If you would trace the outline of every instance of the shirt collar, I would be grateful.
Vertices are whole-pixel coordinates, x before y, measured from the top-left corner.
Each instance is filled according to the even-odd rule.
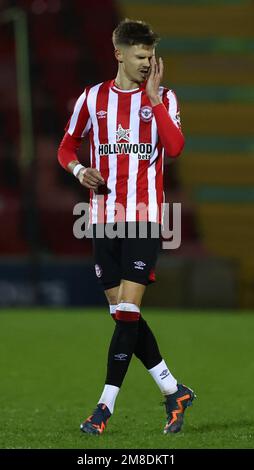
[[[123,90],[118,87],[117,86],[115,83],[115,79],[113,79],[110,84],[110,88],[115,92],[120,93],[127,93],[132,94],[140,92],[145,90],[146,85],[146,81],[142,82],[139,87],[134,89],[128,90]]]

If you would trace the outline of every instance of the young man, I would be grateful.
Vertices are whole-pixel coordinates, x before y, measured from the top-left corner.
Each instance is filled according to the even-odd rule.
[[[153,229],[160,226],[162,219],[161,206],[163,202],[163,165],[164,151],[169,158],[175,158],[183,151],[184,139],[181,131],[176,97],[172,91],[160,86],[163,73],[163,63],[160,57],[158,65],[155,56],[155,47],[159,38],[145,22],[126,20],[120,23],[113,33],[113,42],[118,68],[117,78],[96,85],[87,87],[77,101],[58,152],[58,158],[61,165],[75,176],[83,186],[90,189],[91,221],[94,231],[94,250],[96,275],[102,285],[110,307],[110,312],[116,323],[108,353],[107,374],[103,391],[95,410],[80,426],[84,433],[102,434],[113,411],[116,398],[125,376],[133,354],[137,356],[154,379],[165,398],[167,420],[164,430],[165,434],[179,432],[182,426],[184,413],[195,397],[194,392],[177,381],[170,372],[160,353],[155,337],[140,313],[141,302],[146,286],[154,280],[154,271],[161,238],[152,236]],[[80,164],[76,153],[82,139],[87,133],[90,137],[91,155],[91,168],[86,168]],[[147,223],[147,237],[142,239],[138,230],[135,238],[129,235],[110,237],[119,224],[136,229]],[[96,228],[103,226],[103,238],[96,237]]]

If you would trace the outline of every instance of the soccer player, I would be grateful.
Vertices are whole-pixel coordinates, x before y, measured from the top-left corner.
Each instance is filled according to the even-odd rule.
[[[77,178],[82,185],[90,190],[90,218],[94,234],[93,241],[96,275],[104,290],[116,326],[109,346],[105,385],[95,410],[81,425],[81,430],[86,433],[101,435],[114,410],[115,401],[121,387],[133,354],[139,358],[155,381],[165,398],[167,420],[164,429],[165,434],[181,431],[185,409],[191,404],[195,396],[191,389],[177,382],[161,355],[157,342],[151,330],[141,314],[141,301],[147,285],[155,280],[154,270],[160,245],[160,236],[153,236],[153,229],[162,225],[163,181],[163,167],[164,151],[168,158],[179,157],[184,145],[184,138],[181,131],[177,101],[174,92],[160,85],[163,74],[163,61],[155,59],[155,47],[159,39],[146,22],[124,19],[113,32],[113,43],[118,67],[117,78],[87,87],[78,99],[58,152],[59,163]],[[77,151],[83,137],[89,133],[91,168],[85,168],[77,159]],[[136,238],[125,232],[125,236],[119,235],[118,226],[135,228]],[[147,237],[142,239],[139,229],[144,222],[147,226]],[[98,226],[103,227],[103,237],[97,237]]]

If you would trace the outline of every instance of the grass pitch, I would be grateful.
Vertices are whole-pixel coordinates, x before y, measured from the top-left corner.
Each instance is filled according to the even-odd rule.
[[[1,411],[0,448],[107,449],[113,448],[132,449],[253,448],[254,444],[254,343],[253,339],[254,317],[252,313],[217,312],[201,313],[144,309],[144,316],[152,328],[159,342],[162,354],[172,372],[178,380],[194,389],[198,397],[193,406],[186,411],[184,427],[181,433],[174,435],[163,435],[165,420],[165,410],[161,403],[163,399],[153,380],[137,359],[133,359],[116,403],[114,415],[110,419],[105,433],[101,436],[84,435],[79,430],[80,422],[89,415],[94,408],[103,388],[106,366],[107,347],[113,331],[114,325],[106,308],[79,310],[3,310],[0,315],[0,403]]]

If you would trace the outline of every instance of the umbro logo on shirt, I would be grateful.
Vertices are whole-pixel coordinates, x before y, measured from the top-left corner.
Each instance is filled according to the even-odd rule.
[[[106,111],[102,110],[101,110],[96,113],[98,117],[98,119],[101,119],[106,117],[107,113]]]

